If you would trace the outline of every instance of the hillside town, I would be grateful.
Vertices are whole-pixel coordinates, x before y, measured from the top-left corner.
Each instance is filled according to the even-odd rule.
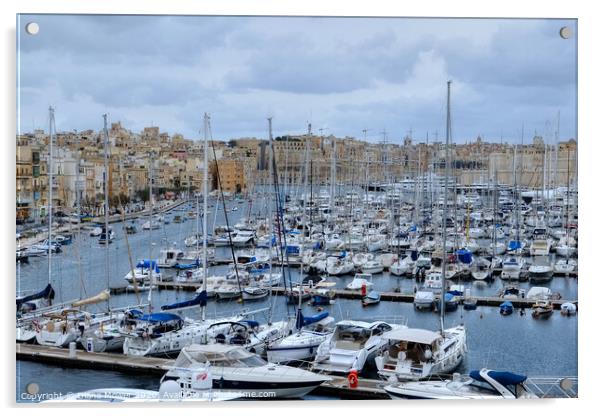
[[[274,138],[274,147],[280,184],[301,185],[303,181],[303,164],[305,140],[309,138],[309,158],[312,163],[312,181],[319,186],[329,184],[333,173],[337,184],[357,184],[366,185],[384,182],[400,181],[430,172],[439,173],[444,169],[444,147],[441,141],[424,139],[419,141],[407,135],[403,139],[389,138],[385,131],[377,142],[355,138],[318,135],[284,136]],[[170,199],[201,188],[203,181],[203,146],[200,140],[186,139],[181,135],[162,132],[158,126],[146,127],[139,133],[130,131],[119,122],[114,122],[109,129],[109,156],[108,183],[110,207],[116,209],[123,205],[128,210],[141,209],[149,194],[149,160],[154,160],[153,186],[159,198]],[[465,185],[493,183],[494,177],[498,184],[512,184],[514,179],[515,147],[520,161],[519,185],[530,188],[541,187],[544,180],[550,188],[566,185],[567,175],[575,181],[577,145],[574,139],[551,142],[536,134],[529,143],[515,145],[501,140],[489,141],[478,137],[463,144],[452,144],[453,171],[458,184]],[[101,214],[103,209],[103,146],[102,131],[87,130],[79,132],[57,132],[55,140],[53,205],[57,211],[73,212],[78,198],[83,211],[93,216]],[[268,174],[269,158],[268,140],[257,138],[238,138],[226,140],[212,140],[209,156],[209,184],[211,191],[218,188],[216,172],[219,171],[223,191],[232,194],[247,193],[263,182]],[[47,165],[49,136],[43,129],[17,136],[16,159],[16,222],[36,222],[45,217],[48,197]]]

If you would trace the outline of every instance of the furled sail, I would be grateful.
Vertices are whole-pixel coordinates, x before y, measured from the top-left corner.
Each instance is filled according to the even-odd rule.
[[[97,295],[94,296],[89,298],[80,300],[73,303],[72,304],[73,307],[77,307],[87,305],[95,304],[100,302],[107,301],[110,297],[110,295],[109,290],[105,289]]]

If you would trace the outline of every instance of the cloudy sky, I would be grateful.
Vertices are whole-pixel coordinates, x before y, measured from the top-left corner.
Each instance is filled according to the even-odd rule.
[[[211,113],[213,136],[222,139],[253,136],[266,137],[268,115],[273,117],[275,135],[304,133],[307,121],[325,134],[362,137],[364,128],[370,141],[381,140],[386,129],[388,141],[399,142],[411,129],[414,140],[444,138],[446,80],[452,79],[453,139],[461,143],[480,135],[491,141],[516,141],[524,122],[527,141],[536,131],[553,141],[560,111],[560,139],[576,136],[576,36],[566,40],[559,36],[559,29],[566,25],[576,34],[575,20],[531,20],[360,18],[101,16],[21,15],[18,30],[18,128],[22,133],[47,126],[47,107],[55,106],[57,130],[101,129],[103,112],[133,131],[140,131],[144,126],[157,125],[169,133],[179,132],[190,138],[201,138],[202,112]],[[41,26],[36,36],[25,34],[24,26],[33,20]]]

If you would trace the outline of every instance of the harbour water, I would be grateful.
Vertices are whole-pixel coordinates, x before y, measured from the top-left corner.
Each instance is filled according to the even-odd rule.
[[[464,373],[473,369],[488,368],[512,371],[530,376],[577,376],[577,329],[578,315],[566,317],[556,312],[548,319],[533,319],[528,311],[523,314],[518,311],[511,316],[501,316],[498,308],[479,306],[477,310],[467,311],[460,308],[446,315],[446,327],[462,323],[467,327],[468,354],[458,371]],[[109,257],[107,270],[106,247],[98,243],[98,239],[82,231],[78,241],[63,247],[63,252],[53,256],[51,282],[57,293],[56,303],[94,295],[109,287],[123,286],[125,282],[123,278],[130,268],[127,249],[121,223],[113,223],[117,238],[108,247]],[[60,368],[38,363],[17,361],[17,401],[29,401],[21,396],[27,384],[36,383],[42,392],[65,393],[103,387],[122,387],[158,389],[159,381],[156,376],[135,376],[113,372]],[[384,320],[394,322],[393,317],[406,317],[410,326],[436,330],[440,326],[438,313],[416,311],[411,303],[383,301],[374,306],[363,308],[359,300],[336,299],[335,304],[323,307],[336,319]],[[146,219],[137,219],[138,233],[128,236],[133,263],[142,258],[156,258],[160,249],[175,246],[183,248],[183,240],[195,232],[196,223],[193,219],[179,224],[172,222],[152,232],[152,243],[148,231],[141,231],[141,225]],[[46,257],[30,258],[29,264],[17,265],[17,288],[19,292],[41,290],[48,281],[48,262]],[[396,277],[387,272],[373,276],[374,289],[391,292],[397,288],[403,293],[411,293],[416,283],[412,278]],[[269,306],[270,299],[265,298],[251,303],[209,301],[208,316],[225,314],[246,308],[257,309]],[[555,277],[551,282],[541,285],[561,294],[563,299],[577,300],[577,278]],[[156,311],[163,304],[191,298],[192,292],[164,290],[152,292],[152,303]],[[497,277],[493,282],[462,282],[476,296],[494,296],[504,283]],[[273,321],[294,315],[293,305],[286,305],[286,298],[274,296],[271,300]],[[227,209],[238,208],[228,214],[231,225],[247,214],[247,204],[230,200]],[[110,307],[134,305],[137,297],[132,293],[111,296]],[[344,288],[353,276],[330,279],[337,281],[337,288]],[[217,248],[215,257],[226,258],[231,254],[229,248]],[[318,313],[315,308],[304,303],[303,312],[307,315]],[[199,317],[199,310],[194,309],[183,312],[190,317]],[[299,269],[290,269],[292,281],[298,281]],[[92,307],[91,311],[107,309],[106,302]],[[254,318],[264,322],[269,318],[264,312]],[[211,274],[226,270],[227,266],[216,266]],[[223,224],[223,210],[218,215],[217,224]],[[518,286],[527,289],[532,285],[522,281]],[[146,304],[148,293],[141,293],[141,300]],[[172,220],[175,212],[165,216]],[[214,218],[211,212],[207,218]]]

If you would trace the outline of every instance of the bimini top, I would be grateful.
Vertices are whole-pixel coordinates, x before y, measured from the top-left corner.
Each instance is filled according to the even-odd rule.
[[[501,371],[486,370],[486,374],[494,380],[501,384],[505,386],[512,385],[516,385],[521,383],[527,380],[527,376],[525,376],[509,372]],[[474,370],[470,372],[470,377],[477,381],[482,381],[487,382],[487,380],[483,378],[478,370]]]
[[[357,327],[365,329],[370,329],[374,328],[380,324],[386,324],[386,322],[382,321],[367,322],[363,321],[349,320],[344,320],[337,322],[336,325],[338,327],[348,326]]]
[[[169,313],[154,313],[152,314],[147,314],[142,316],[136,319],[141,321],[145,321],[153,323],[165,322],[177,320],[175,321],[181,321],[182,319],[181,317],[175,314]]]
[[[395,340],[419,343],[420,344],[432,344],[435,340],[442,338],[440,334],[436,332],[428,330],[416,328],[412,328],[402,327],[383,334],[383,338],[390,340]]]

